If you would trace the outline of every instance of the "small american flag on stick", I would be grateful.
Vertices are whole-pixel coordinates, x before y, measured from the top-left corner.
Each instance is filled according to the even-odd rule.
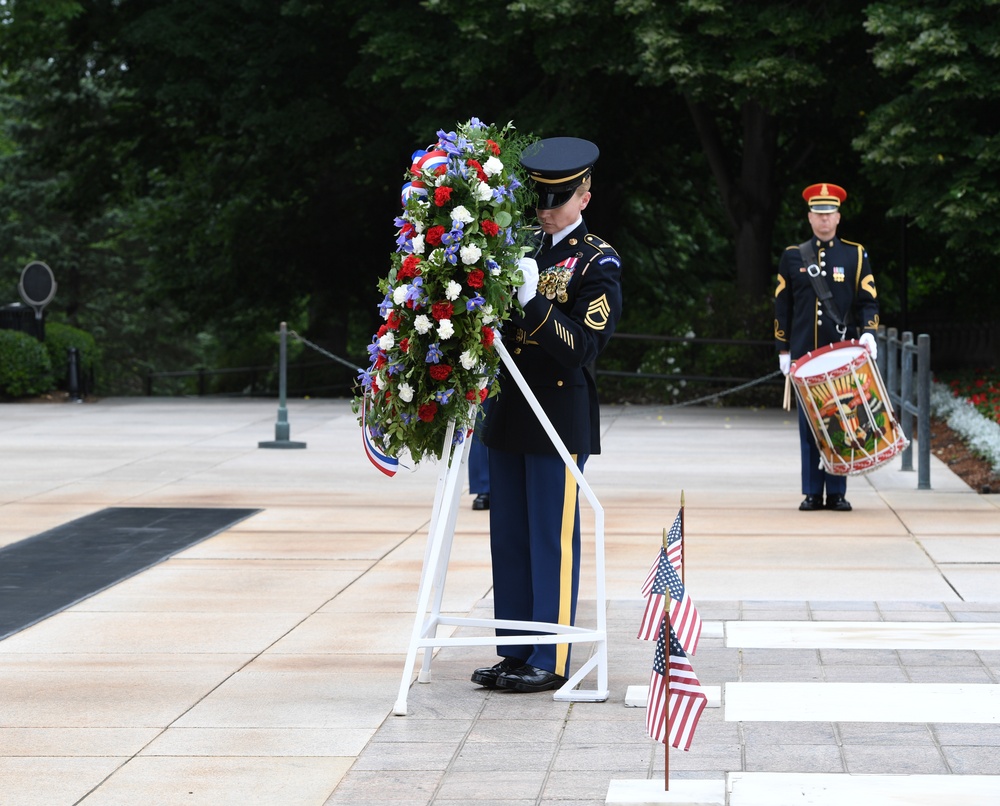
[[[668,620],[664,618],[661,622],[650,680],[646,717],[647,730],[650,737],[661,743],[669,742],[675,748],[689,750],[697,724],[707,703],[707,697]],[[666,635],[669,628],[669,649]]]
[[[664,608],[664,601],[668,593],[670,597],[669,614],[672,629],[675,629],[681,646],[690,653],[695,655],[702,628],[702,622],[696,606],[686,590],[677,571],[669,560],[669,549],[661,548],[654,566],[653,581],[649,588],[647,602],[637,637],[641,640],[654,640],[658,634]]]

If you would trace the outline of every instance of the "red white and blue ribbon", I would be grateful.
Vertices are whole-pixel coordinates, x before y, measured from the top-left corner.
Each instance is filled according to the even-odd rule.
[[[364,400],[362,416],[362,434],[366,454],[374,466],[381,472],[390,477],[396,474],[398,467],[398,460],[379,451],[371,439],[371,433],[366,421],[367,410],[370,404],[369,396],[366,392]]]

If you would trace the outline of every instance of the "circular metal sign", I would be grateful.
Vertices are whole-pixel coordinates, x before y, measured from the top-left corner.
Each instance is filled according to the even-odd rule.
[[[52,270],[47,264],[39,261],[32,261],[26,265],[22,271],[19,284],[19,293],[24,302],[33,307],[38,311],[50,302],[55,295],[57,287]]]

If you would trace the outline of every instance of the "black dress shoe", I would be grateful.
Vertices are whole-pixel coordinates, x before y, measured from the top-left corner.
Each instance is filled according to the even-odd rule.
[[[528,664],[524,664],[518,668],[512,671],[505,672],[499,675],[496,682],[497,687],[520,692],[538,692],[561,687],[566,682],[566,678]]]
[[[503,673],[517,669],[523,666],[523,660],[514,658],[505,658],[493,666],[476,669],[471,676],[471,681],[476,683],[486,688],[493,689],[497,688],[497,678]]]
[[[851,511],[852,507],[843,494],[832,494],[827,496],[826,503],[826,508],[830,510],[839,511]]]
[[[473,510],[488,510],[490,507],[490,495],[487,493],[482,493],[477,495],[473,502],[472,507]]]
[[[808,494],[799,506],[799,511],[813,511],[823,509],[823,502],[822,495],[818,495]]]

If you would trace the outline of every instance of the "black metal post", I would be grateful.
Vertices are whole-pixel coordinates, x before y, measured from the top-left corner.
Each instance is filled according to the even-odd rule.
[[[931,437],[930,432],[930,398],[931,376],[930,358],[931,346],[929,334],[919,334],[917,341],[917,353],[918,371],[917,390],[919,455],[918,456],[918,489],[924,490],[931,489],[930,474]]]

